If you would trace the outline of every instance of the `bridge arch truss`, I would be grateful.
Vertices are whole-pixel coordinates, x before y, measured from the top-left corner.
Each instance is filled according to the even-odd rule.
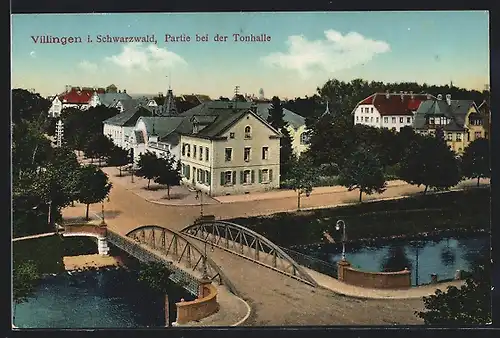
[[[223,273],[219,266],[185,236],[182,234],[157,225],[146,225],[135,229],[126,234],[127,239],[138,246],[145,246],[147,251],[154,254],[158,257],[164,257],[162,261],[173,265],[184,270],[188,270],[190,274],[202,278],[205,272],[210,280],[218,282],[221,285],[225,285],[233,294],[238,294],[234,286]]]
[[[240,225],[231,222],[206,220],[198,222],[181,230],[181,233],[197,239],[247,259],[256,263],[267,267],[298,280],[313,286],[318,286],[317,282],[298,264],[286,253],[278,246],[262,235],[252,230]]]

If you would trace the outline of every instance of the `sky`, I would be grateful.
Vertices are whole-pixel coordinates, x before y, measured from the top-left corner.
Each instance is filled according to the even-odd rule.
[[[133,13],[101,14],[46,14],[12,15],[12,88],[34,89],[43,96],[54,95],[64,91],[65,85],[105,87],[112,83],[132,94],[155,94],[166,91],[170,85],[176,95],[196,93],[209,95],[214,98],[233,95],[235,86],[239,86],[239,92],[258,95],[262,88],[266,97],[293,98],[312,94],[329,79],[334,78],[345,81],[360,78],[370,81],[397,82],[416,82],[440,85],[452,82],[455,86],[481,90],[489,83],[489,13],[485,11],[428,12],[292,12],[270,13]],[[99,37],[136,37],[149,36],[151,42],[98,42]],[[259,36],[266,35],[270,41],[256,42],[234,41],[234,34]],[[40,36],[65,37],[67,41],[80,39],[81,43],[42,43]],[[190,41],[165,42],[165,35],[191,37]],[[217,34],[228,37],[225,42],[213,40]],[[208,41],[196,41],[196,34],[208,37]]]

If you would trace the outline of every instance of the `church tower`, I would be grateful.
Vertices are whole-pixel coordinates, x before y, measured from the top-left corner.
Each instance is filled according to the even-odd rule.
[[[169,80],[169,85],[165,99],[163,104],[160,109],[159,114],[161,116],[176,116],[178,113],[177,106],[176,108],[175,98],[172,91],[170,83],[170,77]]]

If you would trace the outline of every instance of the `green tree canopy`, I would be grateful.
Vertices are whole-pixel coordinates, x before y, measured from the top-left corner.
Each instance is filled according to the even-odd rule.
[[[470,143],[465,149],[464,153],[461,159],[461,167],[463,176],[469,178],[477,178],[477,184],[479,187],[479,182],[480,178],[491,177],[490,157],[489,144],[489,140],[483,138],[479,138]]]
[[[293,153],[292,142],[292,138],[287,128],[288,124],[284,119],[283,105],[280,99],[276,96],[274,96],[271,101],[271,106],[269,109],[269,114],[267,118],[268,123],[282,134],[282,136],[280,139],[280,168],[281,176],[284,180],[288,177],[289,171],[292,164],[293,159],[291,159]]]
[[[438,290],[432,295],[424,298],[425,311],[416,312],[416,315],[424,320],[425,324],[430,325],[448,326],[481,325],[491,323],[492,319],[491,296],[492,298],[491,285],[491,266],[488,261],[482,265],[478,266],[472,274],[460,288],[453,286],[449,286],[445,292]]]
[[[348,188],[349,191],[356,189],[359,189],[359,201],[362,202],[362,194],[364,193],[369,195],[375,192],[380,193],[385,192],[386,183],[383,168],[377,155],[368,148],[360,147],[348,157],[340,171],[339,178],[339,184]]]
[[[292,164],[289,177],[290,183],[292,189],[297,192],[297,201],[298,205],[297,207],[300,211],[300,199],[301,195],[305,193],[308,195],[313,191],[313,187],[318,183],[319,170],[314,165],[311,159],[307,155],[302,155],[297,159],[293,156]]]
[[[27,121],[43,123],[48,115],[48,111],[51,106],[51,102],[47,99],[43,98],[37,93],[32,93],[24,89],[18,89],[12,89],[12,121],[15,125],[23,120]]]
[[[132,163],[131,153],[127,150],[117,146],[116,146],[112,148],[112,149],[107,160],[108,165],[118,167],[119,171],[119,176],[122,176],[122,166],[124,166],[130,163]]]
[[[430,187],[436,189],[447,189],[459,183],[460,179],[459,165],[454,152],[448,147],[444,141],[431,136],[424,137],[420,136],[417,142],[413,142],[406,151],[400,164],[399,171],[399,177],[407,182],[418,186],[425,185],[424,195]]]
[[[169,153],[168,153],[157,160],[156,167],[157,165],[157,174],[154,178],[154,182],[158,184],[166,185],[167,189],[167,198],[170,199],[170,190],[172,186],[179,186],[182,178],[180,172],[180,161],[175,161],[175,158]]]
[[[79,190],[78,200],[82,203],[86,204],[86,219],[89,220],[89,205],[91,204],[100,202],[106,198],[111,190],[112,184],[108,181],[108,177],[102,170],[95,166],[91,165],[81,167],[79,177]]]
[[[158,176],[159,170],[159,161],[157,156],[153,152],[146,151],[145,153],[140,155],[139,160],[137,164],[138,168],[136,172],[136,176],[142,177],[148,180],[147,189],[149,189],[151,180]]]

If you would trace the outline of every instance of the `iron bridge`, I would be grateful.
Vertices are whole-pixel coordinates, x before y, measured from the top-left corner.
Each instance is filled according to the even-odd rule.
[[[200,220],[195,223],[181,230],[181,233],[205,242],[261,265],[265,266],[295,279],[313,286],[318,286],[317,282],[281,248],[263,236],[252,230],[237,224],[225,221],[204,220]]]
[[[235,287],[224,275],[221,269],[207,256],[184,235],[166,228],[155,225],[145,225],[128,232],[125,237],[108,230],[107,233],[107,239],[121,249],[127,252],[141,261],[146,262],[154,261],[163,263],[170,271],[175,272],[170,276],[173,281],[179,283],[192,293],[197,294],[200,280],[206,272],[208,279],[216,282],[220,285],[225,285],[233,294],[237,294]]]

